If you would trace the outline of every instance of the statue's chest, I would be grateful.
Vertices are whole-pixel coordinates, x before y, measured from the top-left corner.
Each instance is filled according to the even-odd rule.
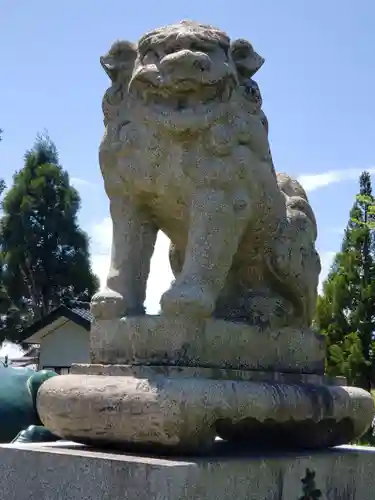
[[[119,132],[119,144],[121,144],[117,157],[119,173],[124,181],[131,183],[143,190],[158,192],[165,192],[173,190],[183,182],[183,166],[185,154],[183,145],[166,136],[161,136],[145,128],[132,129],[131,124],[125,128],[127,129]]]

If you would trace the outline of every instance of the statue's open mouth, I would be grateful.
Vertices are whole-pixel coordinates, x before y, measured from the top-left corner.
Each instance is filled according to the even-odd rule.
[[[213,102],[227,102],[230,98],[233,88],[233,84],[230,78],[223,78],[222,80],[209,84],[192,81],[184,80],[173,86],[161,85],[153,85],[149,82],[139,81],[135,87],[137,98],[141,100],[148,106],[155,108],[161,112],[176,112],[181,113],[198,112],[200,108],[204,107]]]

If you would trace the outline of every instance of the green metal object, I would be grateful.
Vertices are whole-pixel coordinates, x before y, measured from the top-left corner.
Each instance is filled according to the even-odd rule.
[[[32,425],[38,426],[42,425],[36,409],[36,399],[39,388],[44,381],[54,376],[58,376],[55,372],[48,370],[44,370],[36,372],[27,368],[14,368],[9,366],[7,367],[0,367],[0,443],[8,443],[15,439],[18,434]]]
[[[41,426],[31,425],[26,429],[21,431],[12,441],[12,443],[21,443],[44,442],[53,442],[59,440],[60,438],[56,436],[46,429],[45,427]]]

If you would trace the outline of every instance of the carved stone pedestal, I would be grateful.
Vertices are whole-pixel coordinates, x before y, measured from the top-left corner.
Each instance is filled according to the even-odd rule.
[[[93,364],[110,364],[180,366],[241,369],[322,374],[324,370],[324,336],[316,334],[312,329],[300,329],[287,327],[278,329],[262,329],[246,324],[214,319],[199,320],[188,317],[166,317],[162,315],[147,315],[111,320],[97,320],[91,326],[91,359]]]
[[[239,351],[238,359],[225,358],[217,343],[205,344],[200,360],[205,366],[192,366],[194,349],[215,331],[222,336],[222,346],[229,345],[229,335],[238,335],[231,340],[245,339],[244,331],[252,341],[250,328],[245,325],[211,321],[201,326],[200,336],[190,335],[191,343],[187,343],[188,328],[165,331],[161,326],[168,325],[162,317],[146,317],[112,323],[111,345],[118,346],[116,355],[130,364],[108,364],[74,365],[71,374],[53,378],[42,385],[38,395],[38,412],[45,426],[56,435],[81,443],[119,447],[126,449],[137,446],[156,451],[161,448],[179,452],[202,453],[211,448],[216,436],[253,448],[323,448],[347,443],[362,435],[369,427],[373,418],[374,406],[372,396],[362,389],[345,386],[345,380],[328,378],[310,369],[319,365],[317,355],[320,339],[310,331],[306,333],[306,342],[316,346],[311,351],[302,349],[303,331],[299,350],[295,344],[281,341],[284,332],[279,332],[279,360],[273,359],[275,346],[271,342],[260,359],[263,370],[241,369],[248,353],[248,365],[252,363],[251,346],[257,354],[257,343],[243,342],[243,357]],[[305,353],[303,368],[311,373],[265,371],[269,361],[287,367],[291,358],[301,363],[301,352]],[[93,336],[94,347],[98,345],[98,338],[94,333],[104,325],[95,324]],[[185,345],[185,358],[179,351]],[[309,356],[312,352],[314,358],[311,367]],[[196,324],[190,333],[198,332]],[[176,356],[173,366],[172,353]]]

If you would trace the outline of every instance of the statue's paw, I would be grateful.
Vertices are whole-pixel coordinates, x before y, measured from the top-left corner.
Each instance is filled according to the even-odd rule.
[[[212,315],[215,307],[215,299],[200,286],[198,285],[179,285],[177,284],[163,294],[160,302],[162,313],[169,315],[177,315],[175,314],[187,315],[193,317],[208,317]]]
[[[102,319],[102,320],[119,318],[123,316],[126,309],[124,299],[120,294],[108,288],[97,293],[92,297],[91,302],[91,311],[95,318],[96,319]]]

